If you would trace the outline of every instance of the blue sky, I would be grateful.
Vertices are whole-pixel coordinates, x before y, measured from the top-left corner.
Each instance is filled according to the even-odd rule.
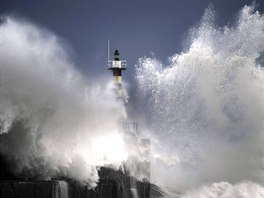
[[[119,1],[101,0],[97,1],[83,0],[73,1],[69,0],[65,1],[58,0],[54,1],[40,1],[24,0],[20,1],[6,0],[1,0],[1,6],[0,11],[1,15],[6,14],[10,14],[25,18],[35,23],[48,29],[66,41],[72,48],[72,57],[80,69],[88,73],[94,74],[104,71],[106,65],[107,55],[107,40],[110,39],[112,50],[116,48],[120,49],[122,58],[127,59],[129,64],[129,70],[135,65],[138,58],[151,55],[153,53],[162,60],[166,60],[171,55],[184,49],[185,42],[189,29],[198,24],[204,12],[210,3],[213,5],[216,12],[216,20],[218,24],[222,25],[233,22],[239,9],[246,4],[251,4],[253,1],[243,0],[235,0],[231,1],[227,0],[216,1],[204,0],[142,0],[144,1],[134,0]],[[258,10],[263,11],[264,5],[263,1],[255,1],[257,5]]]

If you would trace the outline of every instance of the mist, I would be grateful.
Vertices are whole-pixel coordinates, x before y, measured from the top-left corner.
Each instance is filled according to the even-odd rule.
[[[248,193],[240,197],[263,197],[264,171],[264,113],[263,109],[264,75],[263,55],[264,49],[264,15],[255,10],[255,6],[246,6],[240,11],[234,24],[220,27],[215,23],[215,13],[213,7],[209,6],[199,24],[191,29],[188,36],[189,46],[187,50],[170,56],[167,64],[160,61],[155,57],[146,57],[140,58],[136,67],[136,78],[138,89],[138,102],[143,108],[142,113],[145,117],[148,134],[152,140],[152,163],[151,176],[152,182],[171,187],[175,190],[185,190],[198,187],[198,191],[188,193],[183,197],[235,197],[236,188]],[[224,196],[213,193],[217,187],[223,194],[230,188],[233,193],[228,193]],[[206,195],[205,191],[212,192]],[[204,185],[208,186],[200,189]]]
[[[0,97],[1,103],[0,114],[1,118],[0,127],[0,153],[8,162],[11,171],[19,177],[30,179],[42,179],[47,180],[58,177],[68,177],[79,181],[91,187],[95,186],[98,179],[97,167],[110,165],[114,168],[119,168],[127,157],[122,136],[119,132],[120,121],[127,116],[123,104],[117,101],[113,92],[113,84],[105,80],[86,80],[70,59],[70,47],[65,41],[49,31],[28,21],[8,16],[4,16],[0,25],[1,39],[0,47],[1,51],[1,92]],[[104,143],[110,138],[113,146]],[[121,153],[116,154],[117,150],[123,150]]]

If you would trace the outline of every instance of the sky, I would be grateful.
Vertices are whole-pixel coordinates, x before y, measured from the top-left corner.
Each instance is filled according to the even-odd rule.
[[[1,0],[0,15],[13,15],[19,18],[25,19],[45,28],[54,33],[62,39],[68,44],[68,50],[73,61],[81,72],[91,77],[99,75],[109,75],[106,71],[107,55],[107,42],[109,39],[112,53],[116,48],[120,50],[121,58],[128,60],[128,65],[127,70],[124,74],[125,79],[133,85],[134,77],[134,66],[141,57],[153,55],[166,63],[167,58],[173,54],[178,53],[185,49],[188,44],[187,39],[188,31],[199,23],[203,15],[205,10],[210,4],[213,5],[216,12],[216,22],[220,25],[231,23],[235,20],[238,11],[246,4],[252,4],[251,0],[223,0],[219,1],[201,0],[145,0],[141,1],[137,0],[127,0],[123,1],[119,0],[101,0],[97,1],[83,0],[74,1],[70,0],[64,1],[59,0],[53,1],[40,1],[24,0],[20,1],[8,0]],[[258,10],[263,11],[264,7],[263,1],[255,1],[257,5]]]

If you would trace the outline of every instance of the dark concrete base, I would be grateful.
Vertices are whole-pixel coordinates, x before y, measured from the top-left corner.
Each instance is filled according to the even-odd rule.
[[[8,181],[0,181],[0,198],[139,198],[162,197],[163,195],[162,191],[158,187],[151,184],[147,182],[142,182],[138,181],[124,173],[120,171],[116,171],[112,169],[108,168],[101,168],[99,172],[100,179],[96,188],[94,189],[88,189],[87,186],[84,186],[75,181],[68,179],[45,181],[14,181],[16,180]]]
[[[38,182],[10,181],[2,181],[0,184],[0,197],[3,198],[60,198],[64,197],[67,198],[67,194],[65,197],[64,195],[68,193],[67,192],[68,188],[67,187],[67,182],[63,181],[48,181]]]

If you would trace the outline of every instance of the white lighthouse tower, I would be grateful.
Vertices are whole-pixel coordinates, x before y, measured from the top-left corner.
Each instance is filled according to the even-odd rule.
[[[141,139],[139,131],[138,123],[133,121],[128,117],[122,121],[121,126],[121,132],[123,132],[123,136],[128,144],[133,144],[136,152],[138,153],[138,156],[141,156],[140,160],[132,156],[128,158],[126,162],[124,162],[124,166],[129,176],[132,172],[135,175],[130,177],[130,181],[129,183],[132,194],[137,192],[137,187],[138,183],[134,176],[138,176],[145,182],[143,186],[142,184],[141,195],[145,196],[139,196],[145,198],[149,197],[150,185],[149,183],[150,179],[150,139]],[[124,91],[122,88],[122,71],[126,70],[127,62],[126,60],[120,60],[120,54],[117,48],[114,52],[114,60],[109,60],[109,41],[108,43],[108,70],[111,70],[113,74],[114,89],[117,99],[127,104],[126,97],[124,97]],[[138,194],[134,196],[139,197]]]
[[[120,54],[118,50],[116,49],[114,53],[114,60],[108,60],[108,70],[111,70],[113,73],[113,78],[115,89],[114,87],[115,93],[118,99],[123,99],[122,82],[122,71],[125,70],[126,70],[127,61],[125,60],[120,60],[119,56]]]

